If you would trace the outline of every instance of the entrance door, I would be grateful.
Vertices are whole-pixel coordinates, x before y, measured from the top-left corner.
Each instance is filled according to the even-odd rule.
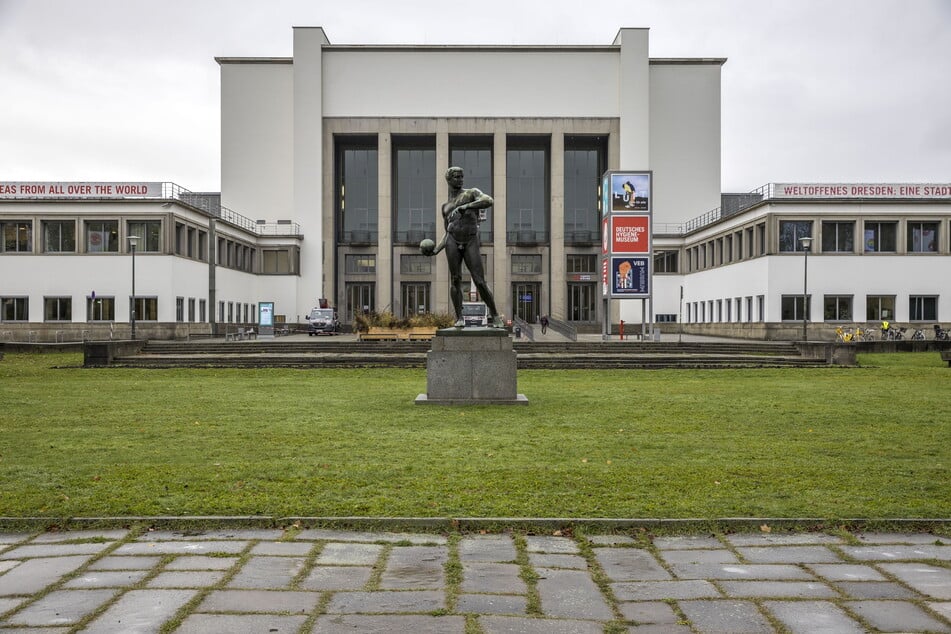
[[[540,283],[536,282],[514,282],[512,285],[513,293],[512,304],[515,316],[529,323],[535,323],[539,315],[540,297]]]
[[[346,310],[345,317],[346,323],[353,323],[354,315],[374,311],[375,309],[375,292],[374,283],[346,283]]]

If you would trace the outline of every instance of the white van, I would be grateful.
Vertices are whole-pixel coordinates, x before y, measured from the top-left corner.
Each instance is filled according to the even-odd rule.
[[[482,302],[464,302],[462,309],[462,316],[466,327],[474,326],[477,327],[487,327],[489,324],[489,314],[486,304]]]

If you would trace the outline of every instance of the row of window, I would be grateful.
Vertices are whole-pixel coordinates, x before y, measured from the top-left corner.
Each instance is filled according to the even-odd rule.
[[[119,220],[82,220],[44,219],[39,221],[41,236],[39,245],[34,243],[34,220],[0,220],[0,253],[34,254],[38,246],[41,253],[130,253],[133,248],[131,237],[136,237],[134,248],[137,253],[165,253],[163,220],[129,220],[125,222],[126,245],[122,244]],[[217,236],[216,265],[252,273],[273,274],[299,274],[299,248],[293,247],[260,248],[223,236]],[[208,262],[208,231],[176,221],[174,232],[173,254]],[[83,228],[77,237],[77,225]]]
[[[218,301],[218,323],[252,323],[256,320],[255,305],[248,303]],[[85,297],[87,322],[116,322],[116,298],[109,296]],[[176,297],[176,322],[207,322],[207,302],[204,298]],[[73,297],[43,297],[43,322],[73,322]],[[0,322],[30,321],[30,305],[28,297],[0,297]],[[135,313],[137,321],[158,321],[158,298],[153,296],[135,296]],[[129,298],[130,304],[130,315],[132,307],[132,298]]]
[[[854,253],[858,252],[873,253],[877,252],[894,253],[900,252],[899,246],[903,244],[905,253],[938,253],[942,222],[911,220],[904,221],[892,220],[866,220],[862,221],[852,220],[828,220],[819,222],[818,249],[810,245],[810,250],[817,250],[823,253]],[[814,238],[814,221],[779,221],[779,251],[784,252],[803,251],[801,238]],[[904,241],[899,239],[904,228]],[[857,233],[857,226],[861,226],[861,234]]]
[[[765,295],[755,296],[755,305],[753,296],[691,302],[686,305],[685,321],[689,323],[732,322],[765,322]],[[855,297],[851,295],[824,295],[823,300],[823,322],[843,322],[895,320],[897,296],[893,295],[869,295],[865,297],[865,317],[854,314]],[[908,321],[913,322],[938,322],[938,296],[908,296]],[[783,295],[781,299],[781,321],[793,321],[812,320],[811,311],[812,295],[804,299],[803,295]]]
[[[510,244],[541,244],[548,241],[550,233],[550,136],[510,136],[507,140],[505,160],[506,242]],[[435,136],[394,137],[392,161],[392,240],[398,244],[416,244],[425,237],[434,237],[437,222],[441,222],[436,199],[437,179]],[[335,191],[338,242],[344,244],[376,244],[378,235],[378,202],[379,180],[377,138],[343,136],[336,138]],[[607,136],[566,136],[564,155],[564,234],[566,244],[596,244],[599,239],[599,180],[607,165]],[[466,188],[475,187],[492,196],[497,184],[493,182],[493,137],[450,136],[449,164],[464,168]],[[480,230],[483,242],[493,242],[492,208],[486,210]]]

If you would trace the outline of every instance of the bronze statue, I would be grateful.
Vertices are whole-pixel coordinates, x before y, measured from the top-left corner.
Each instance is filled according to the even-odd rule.
[[[464,261],[481,298],[486,305],[492,318],[492,326],[502,327],[492,293],[486,284],[480,251],[479,226],[481,221],[480,210],[494,205],[492,197],[475,188],[463,188],[464,173],[461,167],[450,167],[445,174],[449,187],[449,200],[441,207],[446,233],[439,245],[434,247],[432,240],[424,240],[420,245],[421,252],[426,255],[434,255],[445,249],[450,270],[451,284],[450,294],[457,320],[454,326],[459,327],[464,326],[462,311],[463,299],[461,267]]]

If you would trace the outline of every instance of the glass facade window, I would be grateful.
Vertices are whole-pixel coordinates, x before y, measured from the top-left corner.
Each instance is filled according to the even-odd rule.
[[[654,273],[678,273],[678,263],[679,255],[678,251],[660,250],[654,252],[653,257]]]
[[[566,256],[566,273],[575,274],[596,273],[598,269],[597,256],[592,254],[570,254]]]
[[[339,234],[338,239],[343,243],[371,244],[376,242],[378,227],[378,155],[376,145],[376,138],[361,140],[346,140],[338,143],[336,171],[336,196]]]
[[[802,247],[799,239],[803,237],[812,237],[812,221],[780,221],[779,226],[780,231],[779,240],[779,252],[792,252],[801,251]]]
[[[5,221],[0,223],[0,236],[2,236],[2,241],[0,241],[0,249],[6,253],[32,253],[33,237],[32,221]]]
[[[85,240],[86,252],[93,253],[102,253],[106,252],[119,253],[118,221],[112,220],[110,221],[87,221],[85,224]]]
[[[909,222],[907,226],[907,251],[915,253],[932,253],[937,252],[938,248],[939,222]]]
[[[565,141],[564,166],[564,228],[565,244],[587,244],[597,242],[600,237],[599,224],[600,220],[599,195],[600,176],[605,171],[606,159],[606,139],[602,137],[578,137],[566,136]]]
[[[542,259],[541,255],[533,254],[512,254],[512,273],[517,275],[526,274],[542,274]]]
[[[509,138],[506,165],[506,201],[507,243],[512,244],[537,244],[547,242],[548,236],[549,208],[549,196],[548,141]]]
[[[349,274],[376,274],[376,254],[347,254],[345,257],[345,272]]]
[[[462,167],[464,171],[464,187],[469,188],[475,188],[489,195],[494,196],[492,151],[493,141],[491,137],[452,136],[449,141],[450,145],[450,165]],[[487,244],[493,242],[493,207],[479,210],[485,220],[480,225],[480,240]]]
[[[27,321],[29,318],[29,299],[26,297],[2,297],[0,300],[0,309],[2,309],[2,314],[0,314],[1,321]]]
[[[937,321],[937,296],[910,296],[909,301],[909,319],[912,321]]]
[[[76,252],[76,225],[75,221],[44,220],[42,223],[43,231],[43,245],[44,251],[48,253],[69,252]]]
[[[158,220],[152,221],[129,221],[127,226],[128,236],[139,236],[136,246],[137,252],[161,252],[161,232],[162,223]],[[178,225],[182,228],[181,235],[185,235],[184,226]],[[182,254],[184,250],[177,250],[176,252]]]
[[[871,295],[866,297],[866,318],[868,321],[891,320],[895,318],[895,296],[873,296]]]
[[[430,275],[432,268],[432,258],[427,256],[407,254],[400,255],[400,270],[401,274],[410,275]]]
[[[784,295],[781,299],[781,319],[784,321],[800,321],[804,319],[803,295]],[[809,309],[809,305],[811,302],[811,296],[806,296],[805,319],[810,320]]]
[[[394,186],[395,190],[393,198],[395,202],[394,242],[418,244],[423,238],[435,236],[436,208],[435,192],[436,188],[435,148],[433,139],[400,141],[394,138]],[[407,147],[400,147],[400,143],[405,143]]]
[[[44,300],[44,321],[72,321],[72,316],[71,311],[72,299],[69,297],[46,297]]]
[[[115,301],[114,297],[87,297],[87,321],[115,321]]]
[[[864,224],[864,250],[867,252],[896,252],[897,248],[897,222],[880,222],[866,221]]]
[[[823,299],[823,315],[824,321],[853,321],[853,296],[826,295]]]
[[[824,221],[822,224],[822,252],[854,252],[854,237],[855,223],[851,221],[847,222],[831,221]]]

